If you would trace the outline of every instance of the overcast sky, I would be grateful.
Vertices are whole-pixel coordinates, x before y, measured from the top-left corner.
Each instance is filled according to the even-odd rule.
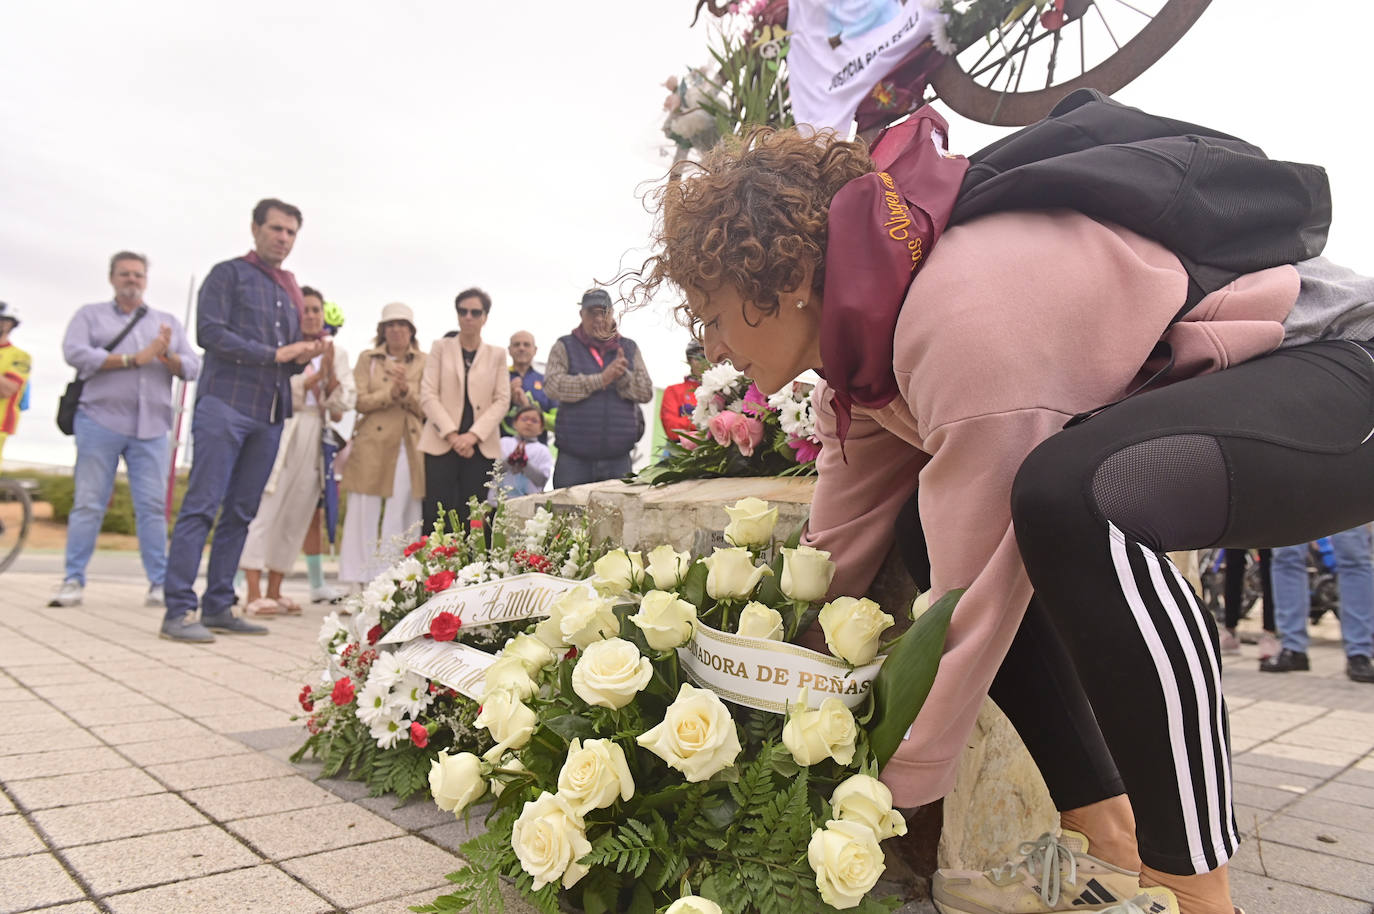
[[[125,247],[151,257],[148,302],[182,316],[189,286],[215,263],[248,251],[250,206],[262,196],[278,196],[301,207],[306,218],[288,269],[344,307],[348,322],[340,339],[353,355],[366,344],[383,303],[400,300],[414,307],[423,344],[453,326],[452,295],[470,284],[485,287],[495,300],[485,339],[502,345],[517,328],[534,331],[542,353],[575,324],[579,292],[642,258],[650,223],[640,196],[668,167],[660,127],[663,78],[706,60],[706,27],[688,28],[694,0],[607,0],[597,3],[354,2],[112,3],[48,1],[0,5],[0,297],[23,315],[14,340],[34,356],[32,405],[5,449],[6,460],[70,464],[75,451],[53,424],[56,401],[71,372],[61,361],[60,338],[75,307],[108,298],[107,257]],[[1327,254],[1365,272],[1374,270],[1374,185],[1368,145],[1367,5],[1346,0],[1301,5],[1264,0],[1215,0],[1197,25],[1155,68],[1117,95],[1127,103],[1238,134],[1278,157],[1321,163],[1331,172],[1336,215]],[[685,334],[666,316],[671,300],[624,318],[621,329],[642,344],[656,385],[679,381]],[[951,146],[967,153],[1005,133],[951,117]]]

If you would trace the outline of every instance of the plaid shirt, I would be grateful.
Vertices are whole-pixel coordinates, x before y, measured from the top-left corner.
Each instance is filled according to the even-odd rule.
[[[293,413],[289,378],[306,367],[295,362],[277,363],[275,357],[277,348],[301,340],[299,317],[288,293],[262,271],[241,257],[215,265],[202,285],[198,300],[197,339],[205,354],[196,397],[213,396],[245,415],[270,423],[281,422]]]

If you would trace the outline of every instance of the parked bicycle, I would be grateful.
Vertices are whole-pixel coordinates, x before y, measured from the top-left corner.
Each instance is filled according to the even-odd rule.
[[[32,501],[29,491],[31,484],[21,480],[0,478],[0,573],[9,568],[18,557],[24,547],[33,519]]]
[[[1310,602],[1308,619],[1315,624],[1328,611],[1339,617],[1339,597],[1335,571],[1335,558],[1328,538],[1323,538],[1309,545],[1308,569]],[[1198,551],[1201,584],[1201,595],[1204,608],[1211,612],[1219,624],[1224,622],[1225,549],[1207,549]],[[1244,574],[1242,604],[1239,618],[1246,618],[1261,596],[1260,565],[1258,561],[1249,561]]]

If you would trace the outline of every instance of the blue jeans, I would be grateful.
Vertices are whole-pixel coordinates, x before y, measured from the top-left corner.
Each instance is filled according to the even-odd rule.
[[[1340,623],[1346,656],[1374,656],[1374,555],[1370,524],[1335,534],[1331,538],[1336,557],[1336,569],[1340,603]],[[1275,620],[1282,648],[1306,653],[1309,643],[1307,624],[1310,596],[1307,569],[1308,545],[1274,548],[1272,560],[1273,588],[1275,603]]]
[[[187,488],[171,538],[165,582],[166,620],[171,621],[197,610],[194,586],[206,540],[218,514],[206,575],[206,589],[201,604],[202,618],[228,614],[234,601],[233,580],[247,534],[275,460],[282,426],[251,418],[213,396],[199,397],[192,420],[194,455]]]
[[[168,447],[167,436],[142,439],[113,432],[79,410],[73,423],[77,457],[74,470],[74,502],[68,518],[64,580],[74,580],[84,586],[86,568],[96,547],[97,539],[110,499],[120,458],[124,457],[135,514],[137,534],[142,562],[150,585],[163,585],[166,566],[167,534],[165,519]]]
[[[593,459],[585,458],[574,455],[565,450],[561,450],[558,455],[553,476],[553,488],[563,488],[588,483],[621,478],[628,474],[631,468],[630,457],[628,453],[620,457]]]

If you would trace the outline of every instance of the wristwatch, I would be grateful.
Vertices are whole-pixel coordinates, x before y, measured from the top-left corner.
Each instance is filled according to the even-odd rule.
[[[122,366],[127,369],[131,366],[132,362],[132,358],[130,354],[126,353],[122,355]]]

